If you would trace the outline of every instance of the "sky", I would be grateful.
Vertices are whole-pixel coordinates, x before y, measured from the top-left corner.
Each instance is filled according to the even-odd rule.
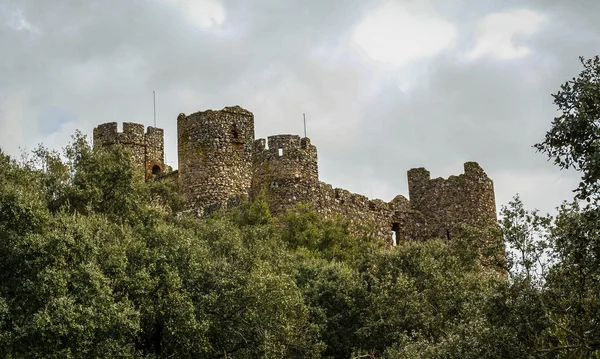
[[[177,168],[176,115],[239,105],[254,113],[257,139],[277,134],[303,134],[303,113],[307,120],[307,135],[318,148],[320,180],[341,188],[388,201],[400,193],[408,197],[406,170],[425,166],[434,178],[460,174],[466,161],[477,161],[494,182],[498,210],[518,193],[527,207],[550,212],[564,200],[569,200],[578,181],[578,173],[559,170],[531,146],[541,141],[557,113],[551,94],[582,70],[578,56],[591,57],[600,53],[600,0],[126,0],[77,1],[3,0],[0,4],[0,149],[14,157],[41,144],[54,149],[64,148],[77,128],[90,136],[95,125],[108,122],[153,124],[153,90],[156,94],[157,125],[165,130],[166,163]]]

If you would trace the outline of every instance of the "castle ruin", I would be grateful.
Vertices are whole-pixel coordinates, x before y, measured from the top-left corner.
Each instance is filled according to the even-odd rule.
[[[123,132],[118,132],[116,123],[103,124],[94,129],[94,147],[104,147],[119,144],[131,149],[139,177],[147,180],[155,176],[175,181],[189,208],[202,216],[219,208],[235,206],[242,198],[252,198],[264,189],[272,213],[278,215],[299,203],[312,203],[317,211],[328,218],[338,215],[345,217],[354,229],[364,234],[385,238],[391,244],[394,238],[399,242],[406,240],[422,240],[430,238],[450,238],[462,224],[478,227],[495,224],[497,220],[493,183],[476,162],[464,163],[464,173],[444,179],[431,179],[429,171],[424,168],[414,168],[408,171],[409,200],[400,194],[389,202],[373,199],[341,189],[319,181],[318,173],[317,150],[310,140],[296,135],[282,135],[270,136],[266,139],[255,139],[253,114],[238,106],[215,110],[209,110],[188,115],[180,114],[177,118],[178,153],[179,169],[167,174],[164,162],[164,135],[162,129],[149,127],[145,133],[143,124],[123,123]]]

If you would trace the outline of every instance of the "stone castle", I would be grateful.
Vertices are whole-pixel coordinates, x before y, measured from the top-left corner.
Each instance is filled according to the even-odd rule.
[[[364,234],[386,238],[389,244],[406,240],[422,240],[436,237],[450,239],[462,224],[473,226],[494,225],[497,221],[493,183],[476,162],[464,163],[464,173],[446,178],[431,179],[429,171],[424,168],[414,168],[408,171],[409,200],[400,194],[389,202],[373,199],[341,189],[319,181],[316,147],[306,138],[295,135],[277,135],[262,139],[255,139],[253,114],[238,106],[177,116],[178,157],[179,170],[168,172],[164,160],[164,133],[162,129],[154,128],[132,123],[123,123],[123,132],[118,132],[116,122],[103,124],[94,129],[93,140],[96,148],[119,144],[131,149],[139,177],[147,180],[153,178],[175,181],[189,208],[202,216],[219,208],[235,206],[243,198],[252,198],[264,189],[271,210],[276,216],[299,203],[312,203],[318,212],[329,218],[340,214],[348,219],[353,229]]]

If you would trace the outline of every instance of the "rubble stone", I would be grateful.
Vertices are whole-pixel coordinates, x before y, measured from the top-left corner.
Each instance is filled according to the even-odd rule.
[[[431,179],[429,171],[424,168],[414,168],[408,171],[409,200],[400,194],[388,202],[353,193],[319,181],[317,150],[308,138],[288,134],[271,136],[266,139],[254,139],[254,114],[238,106],[216,110],[209,110],[188,115],[180,114],[177,119],[179,170],[165,174],[163,130],[151,127],[144,133],[144,125],[124,123],[122,133],[118,133],[116,122],[103,124],[94,129],[94,146],[108,146],[119,143],[130,148],[140,175],[148,179],[156,175],[163,180],[174,181],[187,203],[186,213],[193,212],[203,216],[219,208],[236,206],[242,198],[252,198],[262,191],[266,192],[271,211],[279,216],[298,203],[312,203],[317,211],[327,218],[340,215],[347,219],[355,233],[385,238],[391,246],[393,236],[398,243],[408,240],[424,240],[432,238],[452,238],[462,224],[473,226],[495,225],[497,219],[493,183],[476,162],[464,163],[464,173],[447,179]]]

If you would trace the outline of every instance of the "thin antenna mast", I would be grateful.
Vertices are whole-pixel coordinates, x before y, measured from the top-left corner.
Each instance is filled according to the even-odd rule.
[[[154,127],[156,127],[156,106],[155,91],[153,91],[153,95],[154,109]]]
[[[306,119],[305,114],[303,114],[304,124],[304,135],[305,139],[307,137],[306,132]]]

